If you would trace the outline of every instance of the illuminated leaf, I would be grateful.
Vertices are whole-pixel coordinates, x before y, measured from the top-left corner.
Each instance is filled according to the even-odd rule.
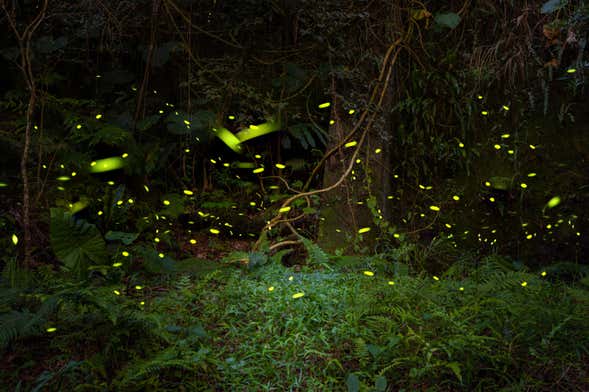
[[[461,18],[458,14],[450,12],[451,13],[436,14],[434,19],[436,24],[451,29],[453,29],[457,27],[461,20]]]

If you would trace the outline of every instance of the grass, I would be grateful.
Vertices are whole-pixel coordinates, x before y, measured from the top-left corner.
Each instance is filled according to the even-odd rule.
[[[109,328],[100,332],[96,325],[83,325],[73,315],[70,325],[50,337],[42,335],[48,345],[47,350],[63,360],[80,360],[82,364],[68,377],[61,375],[47,384],[85,379],[86,383],[73,383],[74,390],[298,391],[459,390],[547,390],[580,391],[589,389],[589,292],[585,287],[567,285],[538,274],[506,271],[490,261],[466,277],[453,270],[435,280],[432,276],[385,276],[380,271],[368,277],[364,266],[351,271],[304,269],[299,273],[279,265],[266,266],[250,273],[230,268],[207,272],[199,276],[184,272],[169,282],[166,292],[145,289],[141,294],[115,297],[119,317]],[[108,341],[114,359],[105,357],[104,345],[97,344],[84,358],[67,353],[75,353],[73,334],[100,334],[94,342]],[[11,346],[17,356],[28,350],[20,339]],[[102,296],[112,291],[96,287],[95,296]],[[109,323],[88,310],[97,324]]]

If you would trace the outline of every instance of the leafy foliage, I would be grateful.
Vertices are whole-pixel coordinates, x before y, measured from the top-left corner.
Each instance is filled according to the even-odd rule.
[[[51,228],[50,228],[52,248],[56,255],[65,265],[69,270],[79,276],[83,276],[90,263],[99,264],[103,264],[107,261],[108,257],[104,240],[95,225],[89,223],[82,219],[76,219],[71,213],[53,207],[51,210]]]

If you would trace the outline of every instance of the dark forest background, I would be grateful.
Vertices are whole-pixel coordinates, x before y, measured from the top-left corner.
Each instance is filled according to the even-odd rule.
[[[57,390],[80,379],[76,390],[405,390],[493,390],[515,385],[514,390],[582,390],[589,385],[587,371],[589,295],[589,214],[589,119],[587,83],[589,6],[583,0],[462,0],[458,1],[161,0],[0,0],[0,266],[3,270],[0,315],[0,348],[6,352],[0,375],[17,390]],[[299,311],[299,327],[310,333],[336,317],[346,317],[324,348],[314,348],[302,357],[295,350],[276,360],[286,336],[305,346],[278,324]],[[303,285],[275,304],[265,302],[278,276]],[[273,325],[249,330],[247,345],[225,320],[238,316],[257,325],[270,318]],[[464,293],[461,311],[452,313],[454,296]],[[242,298],[260,313],[232,307]],[[329,300],[338,294],[347,299],[342,310]],[[384,289],[365,282],[383,277]],[[258,357],[257,366],[242,358]],[[305,377],[291,373],[305,368]]]

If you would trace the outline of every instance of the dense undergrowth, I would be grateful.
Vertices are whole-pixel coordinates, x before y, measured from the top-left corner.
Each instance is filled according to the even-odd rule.
[[[328,264],[296,271],[276,263],[248,271],[223,265],[203,272],[196,259],[184,263],[182,272],[151,277],[149,285],[139,286],[130,281],[118,282],[112,277],[76,284],[62,280],[50,271],[40,270],[33,279],[53,284],[26,289],[2,289],[0,332],[3,360],[0,377],[11,390],[57,391],[62,390],[87,391],[183,391],[236,391],[479,390],[586,390],[589,386],[589,330],[587,326],[589,291],[585,281],[563,283],[549,273],[515,270],[506,259],[492,255],[466,271],[464,262],[458,262],[442,276],[410,275],[402,265],[391,265],[378,258],[332,257]]]

